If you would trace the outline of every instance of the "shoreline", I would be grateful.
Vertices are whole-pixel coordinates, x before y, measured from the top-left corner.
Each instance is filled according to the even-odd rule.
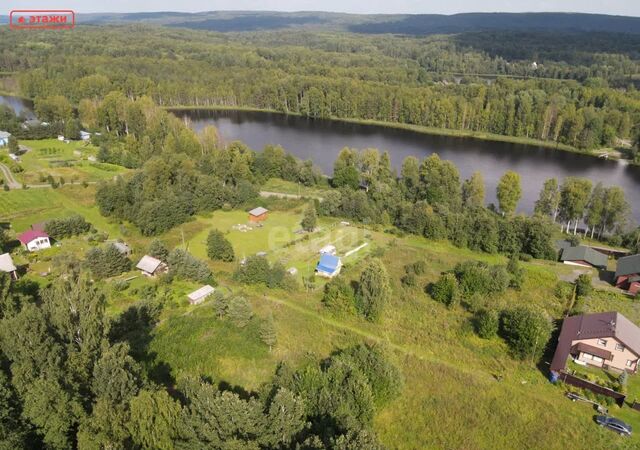
[[[374,126],[404,130],[425,134],[470,139],[474,139],[492,142],[501,142],[532,146],[596,157],[600,156],[599,150],[584,151],[568,145],[531,138],[499,135],[490,133],[447,129],[443,128],[435,128],[418,125],[374,120],[346,118],[331,117],[329,118],[318,118],[321,120]],[[277,110],[242,106],[226,106],[222,105],[204,106],[193,106],[182,105],[178,106],[160,106],[166,111],[186,111],[190,110],[213,111],[237,111],[269,113],[299,117],[306,117],[298,113],[286,113]],[[623,158],[615,160],[628,161]]]

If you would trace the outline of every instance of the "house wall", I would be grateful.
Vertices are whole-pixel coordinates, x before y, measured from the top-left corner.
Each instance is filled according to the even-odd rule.
[[[35,251],[43,249],[50,248],[50,242],[48,237],[40,237],[42,238],[37,238],[29,242],[26,246],[29,251]]]
[[[623,351],[615,349],[617,343],[623,344],[613,337],[609,337],[607,338],[601,338],[607,341],[605,346],[598,344],[598,339],[591,339],[577,340],[573,341],[572,346],[580,342],[590,345],[594,347],[604,349],[608,351],[613,355],[613,359],[609,361],[605,360],[604,364],[621,371],[623,370],[636,371],[638,357],[625,346]],[[588,359],[578,358],[590,364],[598,365],[598,364]],[[628,360],[634,361],[630,367],[626,365]]]
[[[640,290],[640,283],[638,282],[634,282],[630,284],[628,288],[628,292],[633,295],[636,295]]]
[[[263,221],[267,219],[267,214],[269,213],[264,213],[258,216],[249,215],[249,221],[252,222],[259,222]]]

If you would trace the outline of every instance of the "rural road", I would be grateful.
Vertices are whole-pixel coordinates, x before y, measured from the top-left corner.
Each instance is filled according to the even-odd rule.
[[[10,189],[17,189],[22,187],[22,185],[21,184],[17,182],[9,168],[4,164],[0,163],[0,171],[4,177],[5,181],[7,185]]]

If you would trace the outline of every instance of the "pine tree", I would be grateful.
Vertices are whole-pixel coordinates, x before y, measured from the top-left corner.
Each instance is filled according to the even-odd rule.
[[[238,296],[231,299],[229,303],[228,310],[228,316],[231,322],[238,327],[241,328],[245,327],[249,322],[253,314],[250,304],[246,298]]]
[[[259,331],[261,340],[268,346],[271,352],[273,345],[274,347],[277,341],[277,336],[273,316],[270,312],[267,317],[262,323]]]
[[[305,211],[301,224],[302,227],[305,231],[310,232],[314,230],[317,224],[317,217],[315,207],[312,203]]]
[[[208,234],[207,241],[207,253],[210,259],[230,262],[236,259],[232,245],[219,230],[213,230]]]

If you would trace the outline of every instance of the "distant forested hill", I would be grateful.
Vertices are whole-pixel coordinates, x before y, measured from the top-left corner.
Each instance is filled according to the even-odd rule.
[[[195,13],[161,12],[137,13],[104,13],[78,14],[78,24],[117,24],[138,22],[214,31],[233,32],[284,29],[292,27],[348,31],[371,34],[381,34],[385,33],[415,35],[446,34],[485,31],[525,31],[540,30],[560,32],[608,32],[640,34],[640,18],[594,14],[566,13],[467,13],[451,15],[424,14],[414,15],[366,15],[322,12],[263,12],[241,11],[216,11]],[[0,23],[7,23],[8,16],[0,16]]]

